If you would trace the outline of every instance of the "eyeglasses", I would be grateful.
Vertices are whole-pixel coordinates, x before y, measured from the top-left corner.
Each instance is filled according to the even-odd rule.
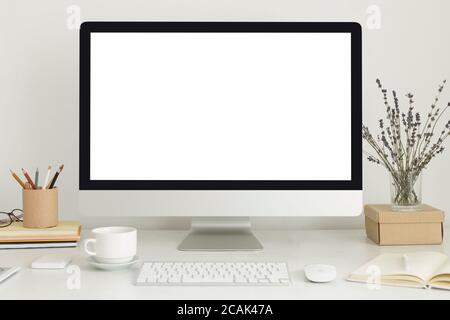
[[[10,212],[0,212],[0,228],[6,227],[10,225],[14,222],[16,221],[21,222],[22,220],[23,215],[23,211],[20,209],[14,209]]]

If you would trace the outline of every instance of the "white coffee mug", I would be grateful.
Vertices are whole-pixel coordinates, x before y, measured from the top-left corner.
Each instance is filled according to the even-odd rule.
[[[112,227],[103,227],[94,229],[91,231],[94,238],[87,239],[84,243],[85,252],[93,257],[97,261],[101,263],[123,263],[131,261],[136,254],[137,240],[137,230],[132,227],[127,227],[116,226]],[[93,244],[94,249],[92,252],[89,248],[90,244]]]

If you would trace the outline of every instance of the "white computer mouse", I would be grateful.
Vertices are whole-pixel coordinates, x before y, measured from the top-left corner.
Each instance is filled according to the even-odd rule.
[[[316,283],[324,283],[333,281],[336,277],[337,272],[336,271],[336,267],[331,265],[321,264],[309,264],[311,265],[307,265],[304,267],[305,277],[310,281]]]

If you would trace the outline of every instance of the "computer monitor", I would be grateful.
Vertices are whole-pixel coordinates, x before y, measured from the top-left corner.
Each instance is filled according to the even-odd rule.
[[[362,118],[361,35],[360,25],[355,23],[261,22],[84,22],[80,31],[80,209],[82,214],[112,216],[192,216],[192,231],[178,248],[182,250],[256,250],[263,247],[250,231],[249,216],[347,216],[360,214],[362,210],[362,152],[361,129]]]

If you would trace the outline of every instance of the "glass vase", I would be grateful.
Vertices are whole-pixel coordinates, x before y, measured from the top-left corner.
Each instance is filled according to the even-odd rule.
[[[422,203],[422,173],[410,172],[396,172],[395,174],[391,174],[390,177],[391,202],[392,210],[397,211],[415,211],[420,210]]]

